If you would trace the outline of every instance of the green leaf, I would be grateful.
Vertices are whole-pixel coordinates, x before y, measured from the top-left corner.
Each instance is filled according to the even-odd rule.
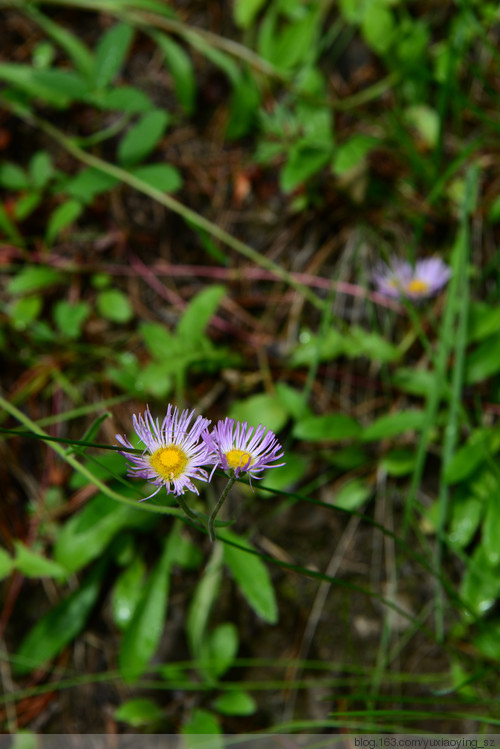
[[[97,600],[107,564],[107,559],[102,559],[92,570],[77,589],[54,608],[40,618],[21,643],[18,652],[13,660],[15,672],[19,674],[29,673],[40,667],[57,654],[81,632]]]
[[[165,716],[164,712],[158,705],[148,698],[136,698],[124,702],[120,707],[115,710],[114,715],[115,720],[124,722],[134,727],[142,727],[157,723],[163,720]]]
[[[25,330],[32,322],[38,318],[43,306],[43,301],[41,297],[37,295],[22,297],[15,300],[13,304],[9,306],[9,313],[13,326],[19,330]]]
[[[459,448],[455,453],[445,468],[444,477],[446,482],[450,484],[458,483],[471,475],[488,456],[489,450],[486,430],[478,429],[473,432],[466,444]]]
[[[357,326],[352,326],[349,331],[349,335],[346,340],[345,345],[345,353],[350,358],[354,358],[360,356],[365,356],[371,360],[385,363],[397,360],[401,355],[397,348],[382,336],[374,332],[369,333],[365,330]]]
[[[223,749],[224,743],[223,739],[211,739],[207,748],[207,735],[222,736],[222,730],[217,717],[212,712],[199,708],[195,708],[189,721],[183,725],[181,730],[185,738],[186,749]],[[195,737],[200,734],[200,739]]]
[[[326,334],[320,338],[312,335],[305,331],[301,334],[302,342],[295,349],[292,354],[291,361],[292,366],[307,366],[316,361],[327,361],[332,360],[345,353],[347,346],[347,338],[335,328],[331,327]]]
[[[479,498],[470,492],[469,487],[462,487],[454,492],[453,500],[450,510],[451,514],[448,533],[449,544],[461,548],[465,548],[472,540],[478,529],[485,510],[485,503]]]
[[[332,152],[331,148],[319,147],[315,146],[308,139],[304,141],[298,141],[292,145],[288,153],[288,159],[280,174],[280,187],[285,192],[289,192],[305,182],[312,176],[321,170],[328,162],[332,156]]]
[[[136,381],[136,386],[138,390],[153,395],[158,398],[163,398],[172,390],[172,378],[165,372],[165,365],[163,361],[153,361],[141,368]]]
[[[355,510],[365,503],[372,491],[369,485],[359,479],[353,479],[342,486],[338,493],[334,497],[334,506],[342,508],[346,510]]]
[[[234,401],[229,408],[229,416],[239,421],[246,422],[251,426],[257,427],[262,424],[275,433],[279,432],[284,426],[288,419],[288,414],[286,409],[283,405],[279,395],[273,395],[264,393],[252,396],[244,400]]]
[[[41,193],[37,192],[28,192],[18,198],[14,207],[14,216],[17,221],[24,221],[38,206],[41,203],[42,197]]]
[[[166,614],[170,580],[171,560],[171,552],[167,540],[160,560],[150,575],[141,599],[138,603],[131,621],[125,632],[119,656],[119,665],[122,676],[126,683],[134,682],[142,675],[158,647],[163,631]]]
[[[361,25],[363,36],[369,47],[377,54],[383,55],[388,51],[395,40],[395,32],[396,30],[394,16],[390,11],[378,4],[373,3],[368,5],[364,14]]]
[[[233,12],[235,23],[241,28],[247,28],[252,24],[260,10],[264,7],[266,0],[236,0]]]
[[[468,341],[473,342],[481,340],[497,333],[500,328],[500,306],[492,307],[484,302],[471,302],[470,305],[468,327]]]
[[[425,415],[423,411],[411,410],[407,410],[385,415],[377,419],[364,430],[362,436],[363,441],[376,441],[382,439],[395,437],[410,430],[416,430],[420,429],[423,423]]]
[[[41,82],[36,76],[37,71],[33,69],[31,65],[12,63],[0,63],[0,78],[7,82],[7,83],[20,89],[31,98],[43,100],[54,107],[63,108],[67,106],[70,102],[70,98],[59,91],[46,82]]]
[[[14,561],[8,552],[0,548],[0,580],[1,580],[8,576],[14,568]]]
[[[497,617],[497,619],[481,622],[478,634],[474,637],[473,642],[474,647],[478,649],[481,654],[490,659],[500,660],[500,621]]]
[[[42,266],[26,266],[17,275],[7,283],[7,292],[12,295],[19,294],[25,294],[51,286],[62,281],[64,278],[63,274],[53,268]]]
[[[500,593],[500,577],[496,568],[491,569],[484,546],[480,545],[476,549],[472,557],[469,562],[461,587],[461,594],[466,605],[470,608],[473,615],[480,616],[484,616],[494,605]],[[466,616],[470,617],[468,611]]]
[[[133,28],[125,23],[118,23],[101,36],[96,48],[94,80],[94,84],[96,88],[104,88],[110,84],[121,69],[126,59],[133,37]]]
[[[113,322],[120,323],[127,323],[133,318],[134,312],[128,297],[125,293],[118,289],[109,289],[99,292],[97,298],[97,309],[101,316]]]
[[[394,449],[387,453],[380,462],[380,467],[387,472],[388,475],[397,477],[410,474],[414,469],[416,456],[414,451],[403,449]]]
[[[37,151],[30,160],[29,167],[29,171],[33,184],[36,188],[41,189],[50,181],[54,173],[54,169],[50,155],[45,151]]]
[[[145,576],[146,568],[144,563],[140,557],[135,557],[132,562],[121,574],[116,581],[111,594],[111,609],[114,623],[122,630],[125,630],[129,624],[133,616],[143,592],[144,586],[143,582]]]
[[[436,379],[435,372],[422,369],[400,367],[393,373],[392,381],[394,386],[409,394],[423,396],[427,396],[430,391],[435,387]]]
[[[203,668],[209,675],[215,679],[219,678],[230,668],[233,663],[237,653],[239,644],[238,631],[236,627],[233,623],[228,622],[218,625],[214,631],[206,636],[206,640],[205,647],[202,648],[203,654]]]
[[[465,383],[471,385],[485,380],[500,372],[500,336],[497,334],[486,339],[473,351],[467,355],[465,373]]]
[[[142,337],[144,343],[150,353],[155,359],[162,360],[168,360],[171,356],[175,354],[175,349],[176,343],[175,339],[165,326],[157,323],[144,322],[139,325],[139,331]]]
[[[208,326],[222,299],[227,293],[226,287],[218,285],[212,285],[201,291],[192,299],[178,323],[176,330],[177,336],[182,340],[195,344],[202,339]]]
[[[259,557],[253,553],[248,553],[225,542],[223,550],[223,559],[236,582],[241,592],[253,610],[263,619],[272,624],[276,623],[278,619],[278,610],[274,591],[268,569]],[[226,539],[253,551],[252,545],[247,541],[225,529],[220,535],[222,540]]]
[[[153,32],[152,36],[165,57],[166,63],[171,72],[174,81],[176,93],[180,103],[187,114],[191,114],[194,110],[196,95],[196,79],[191,59],[180,45],[168,36],[160,32]]]
[[[345,174],[362,162],[368,154],[374,147],[378,143],[377,139],[371,136],[360,134],[356,134],[337,147],[332,163],[332,171],[338,176]]]
[[[265,490],[265,488],[273,489],[279,491],[290,490],[305,474],[310,462],[309,458],[302,455],[287,451],[283,459],[287,462],[284,466],[280,466],[278,470],[274,470],[266,471],[263,482],[254,485],[255,492],[260,496],[273,500],[275,499],[275,495]]]
[[[483,526],[483,535],[482,542],[488,562],[491,567],[498,567],[500,563],[500,485],[497,479],[495,490],[488,500],[485,518]]]
[[[130,114],[141,113],[153,109],[154,105],[148,95],[141,90],[131,86],[119,86],[103,92],[101,106],[107,109],[116,110]]]
[[[186,631],[191,651],[199,663],[199,667],[205,678],[211,680],[213,676],[210,670],[210,664],[205,662],[210,660],[207,650],[207,644],[206,631],[211,610],[216,600],[220,587],[222,575],[221,563],[222,555],[222,549],[220,544],[216,544],[213,549],[212,555],[192,596],[186,622]]]
[[[89,90],[89,85],[87,80],[78,73],[69,70],[57,69],[47,69],[45,70],[34,70],[32,76],[34,82],[46,87],[56,94],[70,102],[77,99],[83,99]]]
[[[241,716],[252,715],[257,711],[257,704],[251,695],[244,691],[231,691],[226,692],[215,700],[214,705],[214,709],[218,712],[224,715],[237,715]]]
[[[16,226],[9,216],[2,203],[0,201],[0,237],[2,236],[1,231],[14,245],[23,246],[23,239]]]
[[[148,111],[140,116],[138,122],[130,128],[120,141],[118,147],[118,158],[121,164],[126,166],[130,166],[138,163],[145,159],[155,148],[162,137],[171,118],[166,111],[158,109]]]
[[[89,205],[94,199],[96,195],[111,189],[118,183],[117,179],[97,169],[90,167],[82,170],[74,177],[68,180],[64,185],[64,192],[77,200]]]
[[[354,419],[343,414],[329,414],[320,416],[309,416],[298,422],[293,429],[293,437],[309,441],[327,441],[336,442],[359,437],[362,431],[361,425]]]
[[[57,207],[53,212],[49,219],[45,237],[46,241],[49,246],[54,242],[61,232],[69,226],[79,217],[83,210],[83,206],[78,200],[70,199]]]
[[[248,134],[257,120],[260,102],[260,93],[255,80],[249,73],[245,72],[234,85],[229,110],[230,116],[226,131],[226,137],[230,139],[235,139],[240,138]]]
[[[3,162],[0,166],[0,185],[8,190],[23,190],[29,188],[29,181],[25,172],[20,166],[11,162]]]
[[[78,339],[81,334],[83,324],[87,319],[90,313],[90,307],[87,302],[81,301],[73,304],[65,300],[60,300],[55,305],[53,309],[53,314],[55,323],[60,332],[69,339]]]
[[[16,569],[24,575],[31,578],[46,577],[62,578],[66,576],[66,570],[60,564],[40,555],[26,546],[21,541],[17,540],[13,542],[16,550],[15,565]]]
[[[54,559],[69,572],[75,572],[102,554],[116,535],[125,528],[132,528],[137,529],[150,527],[152,520],[147,517],[149,514],[128,505],[119,504],[104,495],[99,494],[87,503],[83,509],[71,517],[60,530],[54,549]]]
[[[130,170],[131,174],[137,177],[149,185],[161,191],[170,193],[178,191],[182,186],[182,178],[178,170],[173,166],[166,164],[147,164]]]

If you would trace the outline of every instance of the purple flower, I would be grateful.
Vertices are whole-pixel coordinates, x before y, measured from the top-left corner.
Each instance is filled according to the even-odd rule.
[[[210,453],[209,462],[214,465],[212,472],[219,467],[237,477],[242,473],[248,473],[250,477],[261,478],[258,474],[267,468],[285,465],[284,463],[274,463],[284,454],[281,446],[273,432],[260,424],[257,428],[247,426],[247,422],[242,423],[230,418],[218,422],[210,434],[207,430],[203,435]]]
[[[166,415],[160,427],[159,419],[153,419],[148,406],[144,415],[133,415],[133,423],[136,434],[145,446],[144,452],[140,455],[126,451],[119,451],[132,464],[128,466],[128,475],[145,479],[157,487],[156,492],[143,499],[148,499],[157,494],[164,485],[168,493],[183,494],[186,489],[199,493],[191,479],[207,480],[207,472],[200,467],[209,463],[209,451],[205,442],[201,439],[201,435],[211,423],[208,419],[198,416],[195,422],[189,427],[194,411],[183,410],[180,414],[178,408],[169,404]],[[127,438],[116,434],[116,439],[126,448],[134,448]]]
[[[405,260],[393,259],[390,264],[381,264],[373,274],[373,280],[379,292],[391,297],[398,298],[406,297],[413,300],[420,300],[428,298],[436,294],[448,281],[451,275],[451,268],[439,258],[435,257],[417,261],[415,267]]]

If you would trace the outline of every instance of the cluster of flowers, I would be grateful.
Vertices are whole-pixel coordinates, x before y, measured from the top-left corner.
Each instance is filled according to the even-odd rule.
[[[116,434],[116,438],[126,451],[119,451],[129,462],[128,475],[143,478],[157,487],[153,493],[144,499],[149,499],[157,494],[163,486],[168,492],[179,496],[187,490],[199,494],[198,490],[192,480],[210,481],[216,468],[222,468],[229,476],[237,478],[241,473],[248,473],[250,478],[259,478],[264,469],[285,464],[274,462],[283,456],[282,448],[272,431],[261,425],[255,429],[233,419],[227,418],[217,423],[210,432],[210,420],[200,416],[190,425],[195,411],[184,410],[180,413],[177,407],[168,404],[167,414],[160,425],[159,419],[153,419],[148,406],[144,415],[133,416],[133,425],[137,435],[145,447],[142,455],[137,454],[129,440],[124,436]],[[212,468],[210,476],[205,468]]]
[[[439,258],[435,257],[417,261],[414,268],[409,262],[395,258],[388,264],[380,264],[373,274],[373,280],[379,292],[394,298],[406,297],[414,301],[422,300],[435,295],[445,286],[451,275],[451,268]]]

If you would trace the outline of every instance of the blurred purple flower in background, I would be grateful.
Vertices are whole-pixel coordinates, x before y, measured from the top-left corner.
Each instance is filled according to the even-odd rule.
[[[406,260],[394,259],[388,264],[382,264],[374,271],[373,280],[379,292],[394,298],[406,297],[415,301],[426,299],[435,295],[445,286],[451,275],[451,268],[439,258],[435,257],[417,261],[415,268]]]

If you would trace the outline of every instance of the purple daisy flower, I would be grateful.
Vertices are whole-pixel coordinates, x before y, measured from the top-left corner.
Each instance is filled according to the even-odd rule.
[[[398,298],[406,297],[415,301],[429,298],[439,292],[447,283],[451,275],[451,268],[439,258],[434,257],[417,261],[414,268],[406,261],[395,259],[389,264],[381,264],[373,274],[373,280],[379,292],[391,297]]]
[[[201,438],[202,434],[211,423],[208,419],[198,416],[195,422],[189,427],[194,411],[183,410],[180,414],[178,408],[169,405],[164,419],[160,426],[159,419],[153,419],[148,406],[144,415],[133,415],[133,424],[135,432],[145,446],[144,452],[140,455],[126,451],[118,451],[132,464],[128,466],[128,475],[145,479],[157,487],[156,492],[143,499],[148,499],[156,495],[164,485],[168,492],[179,496],[187,489],[198,494],[198,490],[190,479],[198,479],[207,482],[207,472],[200,467],[209,463],[209,451],[207,445]],[[116,438],[124,447],[135,449],[126,437],[116,434]]]
[[[267,468],[282,466],[286,463],[274,463],[284,454],[281,446],[273,432],[260,424],[257,428],[247,426],[247,422],[242,423],[230,418],[218,422],[210,433],[207,431],[202,435],[210,451],[209,463],[213,463],[214,467],[211,475],[219,467],[237,477],[242,473],[248,473],[251,478],[261,478],[258,474]]]

